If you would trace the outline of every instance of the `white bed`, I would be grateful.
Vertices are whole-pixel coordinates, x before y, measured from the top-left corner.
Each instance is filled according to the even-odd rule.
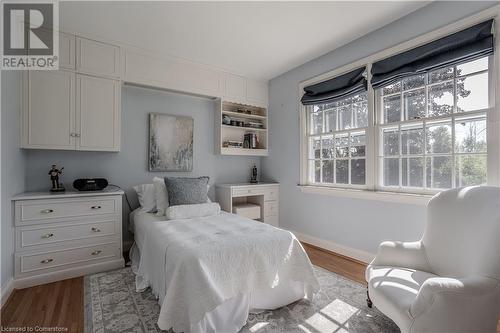
[[[217,215],[199,218],[164,221],[165,217],[158,217],[136,209],[130,215],[131,227],[135,236],[135,243],[131,251],[131,256],[138,292],[150,287],[157,297],[161,308],[158,324],[160,328],[166,330],[172,328],[175,332],[194,333],[236,333],[246,324],[249,312],[278,308],[303,298],[310,298],[319,287],[310,262],[299,242],[291,233],[262,223],[224,212]]]

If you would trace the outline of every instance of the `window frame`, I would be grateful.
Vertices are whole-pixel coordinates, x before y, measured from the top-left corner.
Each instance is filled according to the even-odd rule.
[[[391,201],[399,201],[396,195],[385,195],[385,193],[406,194],[404,201],[407,201],[408,196],[426,196],[439,192],[443,189],[430,189],[399,187],[393,188],[385,186],[380,186],[382,180],[379,160],[380,140],[379,130],[384,127],[402,123],[380,124],[381,108],[376,105],[379,100],[371,85],[371,64],[377,61],[422,45],[477,24],[491,18],[495,18],[495,31],[500,31],[500,4],[477,14],[411,40],[400,44],[349,64],[299,83],[299,93],[298,97],[300,129],[300,180],[298,186],[302,188],[302,192],[324,194],[328,193],[351,197],[382,198],[382,194]],[[366,140],[365,157],[366,173],[365,177],[366,185],[361,187],[348,184],[324,184],[310,183],[308,177],[308,162],[309,128],[307,107],[301,104],[300,100],[305,86],[318,83],[338,76],[365,65],[367,69],[368,91],[368,125],[365,129]],[[500,100],[500,36],[496,36],[495,43],[496,52],[489,59],[489,93],[490,107],[486,109],[430,118],[416,119],[415,122],[424,123],[433,120],[472,116],[483,112],[487,112],[487,185],[500,186],[500,104],[495,102]],[[374,195],[361,195],[361,192],[373,192]],[[353,129],[349,131],[355,131],[360,129]]]

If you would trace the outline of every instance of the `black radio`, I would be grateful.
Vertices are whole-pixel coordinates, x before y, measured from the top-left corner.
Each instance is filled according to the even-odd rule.
[[[78,190],[81,191],[97,191],[102,190],[108,186],[108,182],[106,179],[102,178],[93,178],[89,179],[76,179],[73,183],[73,187]]]

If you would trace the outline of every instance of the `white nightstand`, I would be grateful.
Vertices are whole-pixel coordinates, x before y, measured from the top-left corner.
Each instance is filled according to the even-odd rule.
[[[97,192],[66,192],[62,194],[53,194],[46,192],[29,192],[18,195],[13,198],[15,205],[15,272],[14,276],[16,288],[21,288],[102,271],[124,267],[124,260],[122,254],[122,199],[123,191],[111,189]]]
[[[222,210],[229,212],[233,212],[233,207],[234,207],[240,204],[255,204],[261,207],[260,221],[275,226],[279,226],[279,183],[268,183],[262,182],[254,184],[252,183],[228,184],[217,184],[215,189],[216,195],[216,200],[221,206]]]

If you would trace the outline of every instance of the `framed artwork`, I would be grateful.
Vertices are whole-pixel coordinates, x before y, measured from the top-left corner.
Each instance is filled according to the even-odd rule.
[[[164,172],[169,171],[183,171],[188,172],[193,170],[193,141],[194,119],[190,117],[178,116],[156,113],[149,113],[149,171],[160,171]]]

